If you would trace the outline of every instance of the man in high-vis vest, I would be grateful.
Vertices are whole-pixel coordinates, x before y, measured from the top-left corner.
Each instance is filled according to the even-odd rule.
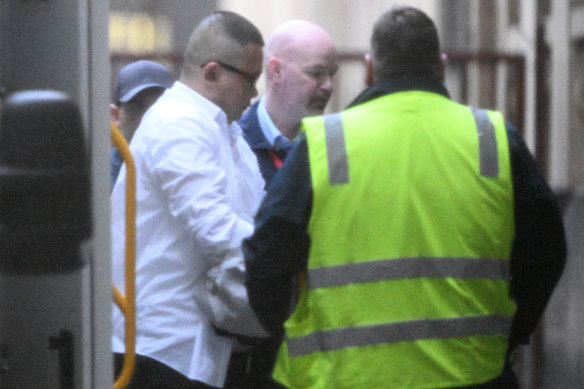
[[[440,52],[436,27],[427,15],[412,7],[394,7],[380,17],[374,27],[367,64],[369,87],[342,113],[304,119],[303,134],[295,144],[279,174],[274,179],[256,217],[255,233],[244,243],[247,289],[251,304],[266,330],[285,334],[272,377],[289,388],[498,388],[518,388],[512,365],[516,346],[527,343],[562,272],[566,254],[563,224],[557,202],[517,131],[497,112],[471,108],[452,101],[443,85],[444,65]]]

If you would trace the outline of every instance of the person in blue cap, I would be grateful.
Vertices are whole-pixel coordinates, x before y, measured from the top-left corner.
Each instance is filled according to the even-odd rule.
[[[122,133],[129,144],[144,114],[153,103],[161,96],[165,89],[170,88],[174,81],[174,77],[170,70],[161,64],[147,60],[138,60],[123,67],[118,74],[114,90],[114,101],[110,106],[112,121]],[[114,148],[111,155],[111,185],[114,185],[123,162],[118,150]]]

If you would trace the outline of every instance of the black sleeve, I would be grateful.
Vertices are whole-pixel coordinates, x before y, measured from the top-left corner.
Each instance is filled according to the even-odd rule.
[[[295,279],[306,267],[308,254],[309,240],[307,229],[312,203],[312,193],[308,163],[307,145],[305,137],[301,137],[294,144],[281,169],[275,176],[270,185],[256,217],[254,234],[243,242],[243,250],[246,266],[246,286],[251,305],[263,326],[274,334],[280,333],[284,322],[291,313],[291,301],[296,296]]]
[[[550,188],[539,171],[535,162],[520,136],[509,124],[507,130],[510,150],[514,192],[515,222],[516,228],[511,257],[511,278],[510,291],[517,304],[517,310],[510,333],[509,352],[518,345],[528,343],[531,334],[535,328],[562,273],[566,258],[566,244],[562,216],[556,200]]]

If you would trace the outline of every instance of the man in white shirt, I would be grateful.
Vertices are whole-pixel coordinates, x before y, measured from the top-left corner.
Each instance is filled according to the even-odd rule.
[[[242,239],[250,235],[253,229],[253,216],[263,196],[264,183],[254,155],[242,137],[236,121],[257,94],[255,84],[261,72],[263,39],[257,28],[246,19],[232,12],[216,12],[203,20],[192,34],[185,55],[181,77],[146,113],[130,144],[136,168],[136,370],[128,388],[243,388],[245,371],[236,367],[246,363],[234,350],[238,341],[219,329],[250,336],[266,335],[248,305],[243,280]],[[124,204],[126,168],[124,164],[112,194],[112,261],[114,282],[120,289],[124,284]],[[116,307],[113,314],[113,346],[117,371],[121,367],[124,349],[124,317]]]

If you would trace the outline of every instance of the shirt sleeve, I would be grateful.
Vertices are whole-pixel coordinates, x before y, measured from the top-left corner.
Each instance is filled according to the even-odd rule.
[[[512,326],[508,350],[512,351],[518,345],[527,343],[541,316],[562,273],[566,259],[566,243],[562,216],[554,195],[537,166],[521,137],[512,126],[506,125],[510,150],[514,192],[514,207],[516,228],[511,257],[511,275],[510,292],[517,305],[517,309]]]
[[[291,303],[296,293],[296,277],[306,268],[309,245],[307,229],[312,205],[312,192],[308,162],[307,144],[305,137],[301,136],[294,144],[282,167],[270,184],[266,195],[256,216],[255,231],[251,237],[243,242],[243,248],[246,265],[246,285],[250,303],[263,326],[274,334],[280,333],[284,322],[290,314],[292,309]]]

